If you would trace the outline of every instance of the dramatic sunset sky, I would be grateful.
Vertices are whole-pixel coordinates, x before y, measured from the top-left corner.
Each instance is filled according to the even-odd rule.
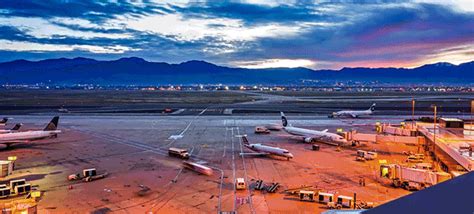
[[[22,59],[35,60],[65,57],[85,57],[109,60],[134,56],[148,60],[175,63],[191,60],[204,60],[220,65],[254,68],[277,67],[305,67],[317,69],[327,68],[336,69],[344,67],[411,67],[442,61],[456,64],[474,60],[474,0],[446,1],[355,1],[281,1],[277,0],[205,1],[132,0],[128,1],[38,0],[0,0],[0,62]]]

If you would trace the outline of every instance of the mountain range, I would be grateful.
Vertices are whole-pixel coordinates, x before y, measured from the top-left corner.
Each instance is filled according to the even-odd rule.
[[[172,64],[161,62],[150,62],[141,58],[133,57],[109,61],[103,61],[80,57],[71,59],[64,58],[35,61],[22,60],[0,63],[0,84],[33,84],[37,83],[52,84],[87,84],[110,85],[151,85],[184,84],[240,84],[285,85],[300,84],[304,81],[308,82],[329,81],[345,81],[374,82],[400,84],[472,84],[474,80],[474,61],[457,65],[444,62],[424,65],[420,67],[410,69],[404,68],[343,68],[339,70],[314,70],[300,67],[296,68],[278,68],[256,69],[236,68],[220,66],[203,61],[192,60],[178,64]]]

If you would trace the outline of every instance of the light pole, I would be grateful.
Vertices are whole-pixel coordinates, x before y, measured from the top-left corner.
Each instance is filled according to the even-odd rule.
[[[436,164],[438,162],[438,158],[435,152],[436,150],[436,133],[437,117],[437,107],[436,105],[432,105],[432,106],[434,109],[434,119],[433,136],[433,154],[435,157]]]
[[[473,118],[474,110],[474,100],[471,100],[471,118],[470,122],[471,121],[469,129],[469,133],[470,135],[474,134],[472,133],[474,130],[474,125],[473,127],[474,122]]]
[[[415,107],[415,100],[416,99],[412,98],[412,129],[414,127],[415,123],[414,117]]]

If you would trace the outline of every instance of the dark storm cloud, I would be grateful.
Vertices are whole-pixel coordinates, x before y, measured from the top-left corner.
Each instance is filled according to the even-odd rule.
[[[187,7],[173,6],[176,11],[182,13],[187,17],[214,18],[227,18],[243,20],[246,25],[258,25],[270,22],[287,23],[295,22],[326,21],[336,22],[337,21],[343,21],[345,18],[338,16],[334,16],[334,14],[324,14],[317,5],[308,5],[300,4],[292,6],[288,5],[279,5],[274,7],[270,6],[241,3],[231,2],[225,1],[221,2],[213,1],[203,3],[195,3],[185,6]]]
[[[105,19],[113,18],[116,15],[126,14],[139,15],[144,15],[152,13],[157,13],[168,10],[168,9],[152,4],[146,0],[142,6],[138,6],[127,1],[100,1],[78,0],[41,0],[37,1],[19,0],[2,0],[0,3],[0,9],[3,9],[9,16],[34,17],[42,17],[46,18],[57,17],[67,17],[88,19],[95,22],[99,22]]]
[[[379,5],[367,7],[367,5],[355,5],[345,6],[344,10],[348,16],[353,16],[348,23],[323,28],[315,27],[293,37],[281,38],[265,38],[258,41],[261,52],[235,53],[234,57],[245,56],[244,60],[256,57],[279,58],[303,58],[324,61],[344,62],[351,61],[365,61],[404,60],[416,58],[432,53],[441,48],[459,44],[474,44],[474,14],[460,13],[443,6],[428,4],[420,4],[412,7],[400,6],[383,7]]]
[[[252,4],[236,1],[221,1],[193,2],[185,4],[145,1],[88,1],[81,0],[71,1],[27,1],[7,0],[0,2],[0,18],[26,17],[43,19],[54,25],[78,32],[125,35],[130,36],[116,39],[98,37],[84,38],[77,36],[54,34],[48,37],[36,38],[29,33],[30,29],[0,23],[0,40],[37,43],[41,44],[109,46],[118,45],[134,49],[119,55],[110,55],[77,50],[69,52],[54,52],[34,53],[10,51],[1,51],[0,55],[3,61],[19,58],[46,58],[60,56],[83,56],[97,58],[116,58],[120,56],[134,56],[143,57],[149,60],[177,62],[194,59],[202,59],[225,65],[236,61],[274,59],[307,59],[317,62],[316,68],[322,64],[332,67],[342,67],[347,63],[368,62],[390,62],[413,61],[444,50],[470,52],[463,45],[474,45],[474,14],[470,12],[460,12],[445,5],[423,4],[401,1],[359,1],[355,4],[350,1],[314,3],[310,1],[298,1],[293,4],[278,4],[274,5]],[[223,19],[222,23],[211,22],[204,25],[213,30],[218,29],[224,31],[230,26],[224,20],[238,20],[241,29],[250,29],[272,25],[278,25],[264,34],[244,39],[230,39],[215,33],[188,40],[179,35],[167,34],[127,27],[129,19],[138,19],[162,14],[179,15],[183,21],[194,20],[204,21],[214,19]],[[120,17],[127,17],[123,20],[123,26],[103,27],[104,22],[116,21]],[[283,27],[297,27],[297,32],[286,35],[276,34]],[[92,25],[83,25],[73,22],[63,22],[64,18],[88,20]],[[180,28],[171,23],[167,26],[154,25],[157,29],[169,27]]]

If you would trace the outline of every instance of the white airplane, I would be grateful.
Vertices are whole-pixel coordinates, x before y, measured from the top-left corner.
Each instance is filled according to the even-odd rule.
[[[10,129],[8,129],[0,130],[0,134],[9,133],[17,131],[21,128],[22,124],[20,123],[16,124],[15,126]]]
[[[337,134],[328,132],[328,130],[326,129],[322,131],[313,130],[309,129],[294,127],[290,124],[288,124],[286,117],[283,112],[281,112],[281,116],[283,128],[286,132],[292,135],[299,136],[301,136],[303,141],[307,143],[309,143],[320,142],[338,146],[348,144],[348,141],[341,136]]]
[[[340,117],[348,117],[357,118],[360,116],[366,115],[370,115],[375,111],[375,107],[376,105],[374,102],[369,109],[365,110],[346,110],[335,112],[328,116],[329,118]]]
[[[5,117],[1,120],[0,121],[0,126],[5,126],[7,122],[9,119],[10,118]]]
[[[250,144],[248,140],[244,134],[243,136],[241,136],[244,146],[250,149],[251,150],[257,152],[255,153],[241,153],[241,155],[263,155],[267,156],[272,155],[279,156],[287,158],[287,160],[289,160],[294,157],[288,150],[276,147],[273,147],[261,144]]]
[[[57,134],[61,133],[61,130],[57,130],[57,128],[59,120],[59,116],[55,116],[48,124],[44,129],[45,130],[28,131],[20,132],[15,132],[0,134],[0,144],[5,144],[8,148],[11,144],[20,143],[27,143],[32,141],[44,139],[57,137]]]

